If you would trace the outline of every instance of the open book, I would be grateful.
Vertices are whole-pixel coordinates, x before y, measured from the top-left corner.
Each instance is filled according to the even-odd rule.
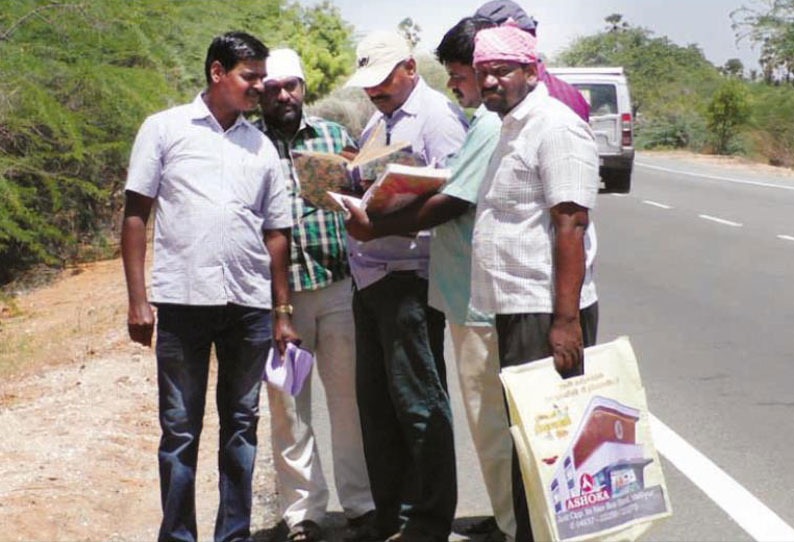
[[[360,188],[362,180],[375,180],[382,174],[388,164],[394,163],[417,166],[425,164],[420,157],[411,153],[411,144],[398,142],[384,146],[376,142],[378,138],[374,134],[352,161],[340,155],[307,151],[293,151],[293,163],[296,169],[302,197],[314,206],[328,210],[339,210],[326,192],[336,192],[341,190],[354,191]]]
[[[374,216],[388,214],[408,205],[420,196],[438,191],[450,177],[451,173],[449,169],[439,169],[431,167],[420,167],[393,163],[387,165],[384,171],[367,191],[362,199],[362,207],[369,215]]]

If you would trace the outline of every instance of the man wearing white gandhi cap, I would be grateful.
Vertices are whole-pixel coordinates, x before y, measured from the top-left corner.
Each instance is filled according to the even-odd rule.
[[[356,402],[354,370],[355,349],[350,271],[348,266],[344,214],[317,208],[300,195],[300,180],[292,163],[292,151],[313,151],[337,154],[345,147],[355,147],[355,143],[340,125],[323,119],[305,115],[302,108],[306,85],[300,58],[293,49],[273,50],[267,60],[267,74],[260,103],[263,119],[259,126],[275,145],[282,163],[291,205],[293,222],[289,271],[294,326],[302,331],[303,346],[314,352],[318,372],[324,386],[330,420],[335,482],[339,499],[349,523],[348,541],[367,539],[374,508],[363,453],[359,416]],[[324,517],[329,498],[311,422],[311,378],[296,397],[268,386],[273,454],[277,476],[281,512],[290,530],[289,540],[308,542],[321,539],[320,523]]]

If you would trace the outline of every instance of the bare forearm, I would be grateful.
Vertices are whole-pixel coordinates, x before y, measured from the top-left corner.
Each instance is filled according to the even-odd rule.
[[[151,209],[153,199],[131,192],[126,192],[124,218],[122,226],[122,257],[124,265],[129,302],[128,313],[128,330],[132,340],[147,346],[151,344],[154,322],[154,315],[147,299],[145,279],[146,235],[146,226]]]
[[[139,217],[131,216],[124,218],[122,229],[121,247],[129,301],[131,303],[146,301],[145,267],[146,247],[146,223]]]
[[[267,249],[270,256],[270,268],[271,278],[272,300],[274,306],[289,304],[289,292],[288,273],[290,244],[289,229],[284,230],[266,230],[264,236]]]
[[[458,217],[467,211],[470,207],[469,202],[444,194],[434,194],[427,198],[422,198],[394,213],[372,220],[375,236],[378,237],[403,234],[432,228]]]
[[[561,318],[571,320],[578,320],[580,295],[585,273],[583,238],[575,231],[561,233],[557,232],[554,248],[555,274],[555,287],[554,310],[555,318]]]
[[[570,321],[578,321],[581,288],[584,280],[586,260],[584,244],[585,232],[589,222],[587,210],[576,205],[571,208],[555,208],[558,212],[552,214],[555,234],[553,248],[554,270],[554,313],[555,319],[562,319]],[[560,212],[566,210],[570,212]]]

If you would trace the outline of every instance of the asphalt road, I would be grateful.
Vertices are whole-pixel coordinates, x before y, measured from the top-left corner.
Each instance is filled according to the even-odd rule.
[[[794,177],[777,177],[647,155],[637,157],[631,193],[624,197],[602,193],[594,215],[598,230],[599,248],[596,277],[600,300],[599,343],[623,335],[629,336],[636,351],[652,413],[740,484],[789,525],[794,525],[794,511],[789,500],[794,486],[794,294]],[[649,539],[682,541],[751,540],[751,536],[711,499],[718,493],[713,487],[699,488],[667,459],[662,458],[675,516],[650,533]],[[449,378],[456,424],[459,482],[458,519],[489,515],[489,507],[462,410],[452,356],[448,352]],[[327,478],[331,482],[328,428],[321,385],[314,383],[316,428]],[[342,522],[339,514],[331,514],[330,524]],[[339,511],[338,502],[332,497],[331,511]]]

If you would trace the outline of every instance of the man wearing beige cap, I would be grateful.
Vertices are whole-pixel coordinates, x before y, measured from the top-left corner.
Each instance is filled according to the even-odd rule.
[[[427,303],[429,240],[428,232],[407,236],[389,236],[366,242],[349,239],[350,262],[355,285],[353,304],[356,327],[356,385],[366,459],[380,533],[385,539],[415,542],[447,541],[457,501],[453,433],[443,354],[444,315]],[[442,163],[460,148],[466,133],[466,122],[460,110],[440,93],[428,87],[416,71],[416,64],[403,37],[395,32],[376,32],[364,38],[357,48],[357,70],[346,85],[363,88],[378,110],[364,129],[362,143],[373,137],[382,137],[382,143],[405,142],[427,163]]]
[[[304,346],[315,353],[316,366],[324,387],[330,420],[335,484],[339,500],[351,527],[350,540],[365,538],[371,526],[374,506],[371,496],[361,440],[361,431],[356,402],[354,365],[355,359],[352,290],[344,226],[344,213],[326,211],[316,207],[301,197],[299,179],[292,161],[292,151],[310,151],[336,153],[356,145],[342,126],[320,118],[307,116],[303,111],[305,80],[300,58],[293,49],[277,49],[267,59],[267,75],[260,101],[263,119],[258,125],[274,144],[281,160],[292,210],[293,225],[289,273],[294,325],[300,331]],[[320,539],[320,523],[325,514],[329,496],[311,423],[311,378],[296,397],[271,387],[267,388],[271,417],[271,435],[281,513],[290,531],[290,540],[309,542]]]

